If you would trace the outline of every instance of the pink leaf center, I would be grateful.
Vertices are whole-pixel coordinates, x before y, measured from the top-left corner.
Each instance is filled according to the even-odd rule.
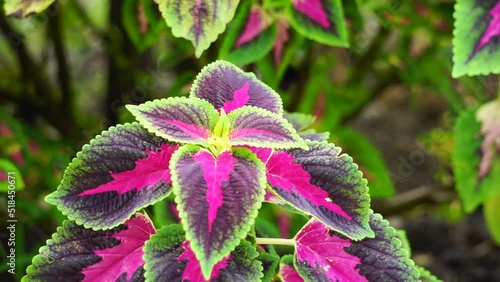
[[[80,193],[79,196],[83,196],[97,194],[106,192],[115,191],[119,194],[123,194],[133,189],[140,190],[144,188],[157,183],[162,180],[165,183],[171,183],[171,177],[169,169],[168,169],[171,156],[178,146],[172,146],[168,144],[163,144],[160,151],[146,151],[148,157],[139,160],[135,162],[136,165],[134,169],[117,173],[110,172],[113,180],[101,185],[96,188],[87,190]]]
[[[232,111],[245,105],[246,105],[249,100],[249,96],[248,92],[249,90],[250,84],[248,81],[239,89],[234,91],[233,100],[231,101],[225,101],[225,102],[222,108],[223,108],[226,113],[230,113]]]
[[[245,26],[244,30],[236,42],[235,47],[239,47],[243,44],[251,41],[255,38],[265,29],[271,24],[271,20],[266,16],[261,8],[254,6],[251,11],[249,15],[248,20]]]
[[[127,273],[127,281],[130,281],[135,271],[145,263],[142,258],[144,253],[142,249],[146,241],[156,232],[153,226],[147,217],[139,214],[135,217],[125,222],[126,229],[110,236],[120,241],[120,244],[114,247],[101,250],[96,250],[94,254],[102,257],[101,261],[82,270],[85,277],[83,281],[116,281],[123,273]]]
[[[290,193],[294,191],[317,206],[322,206],[350,220],[353,218],[343,210],[341,207],[331,201],[328,192],[310,183],[311,177],[309,173],[303,169],[301,165],[294,163],[294,157],[285,152],[279,151],[274,153],[266,164],[267,170],[267,176],[270,184],[274,187],[278,187]]]
[[[222,206],[223,198],[222,188],[221,186],[223,181],[229,181],[230,172],[234,170],[234,159],[230,151],[226,151],[220,154],[217,159],[210,153],[206,151],[201,151],[193,157],[195,161],[201,163],[201,167],[204,173],[204,179],[207,184],[206,200],[209,204],[208,215],[208,219],[209,231],[211,231],[213,223],[216,218],[218,208]]]
[[[181,245],[182,248],[184,248],[184,252],[178,257],[177,261],[187,260],[187,264],[181,278],[185,280],[182,281],[199,282],[208,282],[204,278],[202,274],[200,263],[196,258],[194,253],[191,249],[188,241],[184,241]],[[213,279],[218,278],[220,274],[220,270],[227,267],[227,262],[232,256],[228,256],[216,264],[213,269],[210,277],[209,281]]]
[[[189,124],[176,120],[165,120],[165,122],[178,126],[183,132],[187,134],[191,137],[194,138],[207,139],[211,134],[210,130],[206,128],[197,126],[198,125],[193,124]]]
[[[294,0],[293,5],[297,10],[306,15],[313,21],[317,23],[322,27],[326,29],[330,28],[331,25],[327,14],[324,9],[320,0]]]

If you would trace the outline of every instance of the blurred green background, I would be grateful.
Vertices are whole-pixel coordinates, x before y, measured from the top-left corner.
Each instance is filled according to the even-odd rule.
[[[344,6],[350,37],[350,48],[329,47],[306,39],[291,30],[285,44],[282,63],[276,67],[272,53],[242,68],[252,72],[282,95],[286,111],[312,114],[317,117],[314,126],[318,131],[330,131],[330,140],[352,156],[368,180],[374,210],[387,217],[393,226],[406,230],[413,250],[413,260],[446,281],[500,281],[500,252],[491,239],[480,212],[465,216],[455,191],[451,163],[453,140],[452,127],[460,110],[478,105],[495,97],[499,80],[498,76],[451,78],[453,14],[454,1],[441,0],[413,1],[362,1],[354,2],[346,0]],[[24,19],[10,19],[0,13],[0,167],[4,171],[15,171],[17,176],[16,217],[18,221],[16,233],[17,269],[14,278],[6,273],[8,265],[0,264],[0,281],[22,278],[32,258],[65,218],[62,214],[44,201],[44,197],[57,188],[65,168],[84,144],[112,125],[133,120],[123,106],[171,96],[186,95],[195,76],[205,65],[217,59],[225,37],[224,33],[197,59],[191,42],[173,37],[152,1],[126,0],[102,1],[58,1],[44,12]],[[1,258],[6,258],[7,197],[5,187],[1,187],[0,214]],[[149,210],[157,226],[172,220],[165,203]],[[265,208],[262,213],[279,223],[283,217],[282,212]],[[293,236],[303,220],[292,220],[289,236]]]

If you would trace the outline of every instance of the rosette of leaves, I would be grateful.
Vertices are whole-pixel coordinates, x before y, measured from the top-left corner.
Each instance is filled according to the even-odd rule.
[[[279,95],[251,74],[243,72],[227,62],[218,61],[204,68],[195,81],[189,97],[175,97],[127,107],[137,119],[138,123],[120,125],[109,129],[86,145],[68,167],[57,190],[45,199],[56,206],[69,218],[57,231],[28,268],[24,281],[268,281],[288,269],[277,271],[277,255],[266,251],[263,245],[276,243],[293,245],[296,251],[290,268],[306,281],[375,281],[384,276],[390,281],[417,281],[419,274],[397,234],[381,217],[370,212],[367,182],[350,157],[340,153],[341,149],[323,140],[327,135],[303,130],[310,121],[310,117],[284,114]],[[312,218],[293,239],[273,238],[257,238],[252,227],[263,201],[286,204]],[[138,211],[165,198],[173,190],[181,224],[164,226],[157,230],[147,216]]]

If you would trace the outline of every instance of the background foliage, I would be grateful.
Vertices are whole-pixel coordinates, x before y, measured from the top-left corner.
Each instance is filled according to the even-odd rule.
[[[327,36],[312,25],[306,31],[307,21],[296,16],[285,1],[241,1],[227,27],[207,49],[195,47],[166,24],[156,2],[146,0],[86,1],[46,1],[49,9],[22,19],[7,18],[5,14],[15,1],[0,1],[7,5],[0,15],[0,166],[3,171],[17,171],[23,181],[18,180],[17,215],[17,270],[14,278],[6,274],[7,265],[0,265],[3,279],[20,279],[34,256],[64,218],[56,209],[44,202],[44,197],[58,186],[64,169],[84,144],[109,126],[133,120],[123,105],[141,103],[152,99],[186,94],[195,76],[203,66],[217,59],[226,59],[256,73],[258,77],[281,94],[286,110],[313,114],[317,117],[313,124],[317,131],[330,131],[330,140],[350,154],[368,179],[375,212],[381,213],[399,228],[407,229],[414,260],[445,280],[492,281],[500,279],[499,249],[494,242],[499,242],[498,197],[500,158],[494,154],[490,175],[482,182],[477,180],[485,132],[481,133],[481,120],[476,119],[477,109],[497,96],[499,81],[498,75],[453,78],[453,24],[459,24],[460,15],[454,20],[455,2],[447,0],[330,1],[343,9],[343,15],[331,16],[340,21],[338,36]],[[302,217],[264,206],[258,225],[285,237],[292,237],[305,222]],[[249,41],[238,44],[251,13],[259,15],[260,33]],[[151,211],[153,221],[159,225],[177,222],[166,202]],[[0,199],[0,235],[6,230],[6,196]],[[486,116],[497,118],[498,108],[492,108]],[[467,18],[461,21],[471,25],[477,18]],[[492,235],[486,230],[482,212],[484,202],[484,216]],[[291,252],[285,247],[277,247],[277,252]],[[0,255],[5,256],[5,244],[3,239]],[[487,72],[473,70],[471,74]],[[278,221],[280,226],[269,224]]]

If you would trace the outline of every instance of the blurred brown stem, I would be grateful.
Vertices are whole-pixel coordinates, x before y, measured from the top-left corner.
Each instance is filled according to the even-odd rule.
[[[81,131],[77,128],[74,122],[71,118],[61,118],[61,113],[62,105],[57,101],[54,88],[49,82],[50,81],[45,75],[43,68],[37,64],[35,60],[28,51],[24,41],[24,36],[13,29],[8,22],[2,8],[0,14],[0,30],[5,36],[12,51],[16,57],[22,73],[23,87],[22,96],[17,99],[22,102],[18,104],[20,108],[20,112],[26,114],[27,121],[31,122],[34,116],[34,112],[39,114],[43,117],[59,131],[62,135],[74,140],[79,140],[82,135]],[[49,22],[53,20],[49,16]]]
[[[415,188],[389,199],[377,200],[373,200],[372,205],[373,210],[385,216],[397,214],[414,209],[417,206],[423,204],[433,204],[447,202],[449,202],[457,196],[452,187],[446,187],[434,185],[423,185]]]

